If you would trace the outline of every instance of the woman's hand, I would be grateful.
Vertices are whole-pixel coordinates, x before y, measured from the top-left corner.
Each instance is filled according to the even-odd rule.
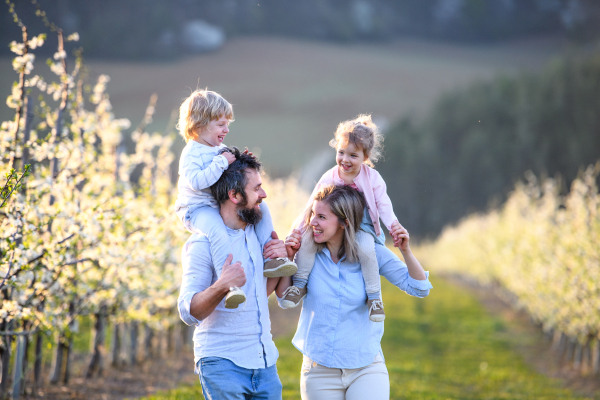
[[[302,235],[300,230],[294,229],[290,235],[286,238],[285,243],[289,259],[292,260],[297,252],[301,247]]]

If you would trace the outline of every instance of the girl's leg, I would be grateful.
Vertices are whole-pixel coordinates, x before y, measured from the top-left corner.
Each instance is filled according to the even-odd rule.
[[[317,248],[316,244],[310,234],[313,230],[309,230],[302,235],[302,241],[301,246],[296,256],[296,261],[298,266],[298,270],[293,279],[294,286],[300,288],[304,288],[307,283],[309,275],[313,268],[316,256]]]
[[[356,236],[359,249],[359,260],[361,265],[361,269],[365,283],[366,291],[369,300],[381,299],[381,287],[380,282],[379,267],[376,256],[374,239],[372,235],[361,230],[359,230]]]
[[[369,317],[372,322],[382,322],[385,318],[385,314],[383,308],[383,303],[381,300],[381,291],[379,269],[375,251],[375,244],[374,237],[369,233],[359,230],[357,233],[357,242],[359,249],[358,255],[368,298],[367,302],[369,310]]]
[[[312,229],[303,234],[301,246],[296,256],[298,270],[293,277],[293,286],[289,286],[284,292],[280,304],[281,308],[292,308],[297,306],[307,293],[307,288],[308,278],[315,262],[317,248],[311,235]]]
[[[297,267],[295,263],[291,261],[286,257],[282,258],[272,259],[266,259],[264,264],[263,275],[270,278],[273,278],[292,275],[297,272]],[[262,202],[260,206],[262,213],[262,219],[255,227],[255,231],[260,244],[263,246],[272,239],[272,233],[274,230],[272,219],[269,209],[266,203]]]

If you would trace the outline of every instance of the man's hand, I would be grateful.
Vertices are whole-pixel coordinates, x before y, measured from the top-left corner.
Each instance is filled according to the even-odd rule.
[[[233,258],[233,254],[229,254],[223,266],[221,276],[215,283],[221,287],[228,290],[232,287],[242,287],[246,282],[246,278],[244,270],[239,261],[235,263],[231,264]]]
[[[294,256],[299,250],[301,246],[302,238],[302,234],[300,230],[294,229],[290,235],[286,238],[285,243],[287,250],[289,260],[293,260]]]
[[[284,258],[288,256],[285,244],[284,244],[283,240],[278,239],[278,236],[274,230],[271,235],[272,239],[264,246],[263,257],[266,259]]]
[[[229,165],[231,165],[236,159],[235,155],[231,153],[228,151],[224,151],[221,155],[225,157],[227,160]]]

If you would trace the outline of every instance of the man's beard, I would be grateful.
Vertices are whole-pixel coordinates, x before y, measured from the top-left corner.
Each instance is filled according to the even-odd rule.
[[[255,225],[262,220],[262,210],[259,208],[250,207],[250,208],[246,207],[247,205],[247,201],[244,201],[244,204],[240,204],[237,210],[237,214],[240,220],[248,224]],[[258,204],[262,201],[260,201],[255,204]]]

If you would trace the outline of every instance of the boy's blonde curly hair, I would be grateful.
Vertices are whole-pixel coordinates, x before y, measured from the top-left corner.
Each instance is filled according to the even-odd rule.
[[[342,144],[351,143],[358,148],[363,150],[366,158],[365,163],[371,167],[380,159],[383,146],[383,136],[376,125],[372,121],[371,115],[367,114],[361,114],[354,119],[345,121],[340,123],[337,128],[333,138],[329,143],[330,147],[337,148],[338,144]]]
[[[201,131],[213,120],[217,120],[224,115],[230,122],[234,121],[234,117],[232,105],[219,94],[215,92],[205,89],[195,91],[187,98],[183,102],[180,107],[177,128],[182,136],[187,142],[195,137]]]

